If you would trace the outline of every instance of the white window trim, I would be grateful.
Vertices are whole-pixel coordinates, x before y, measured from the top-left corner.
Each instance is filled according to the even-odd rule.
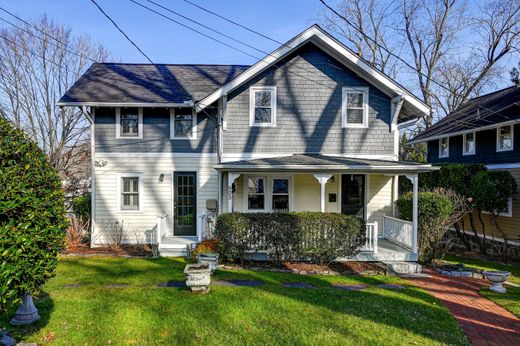
[[[474,155],[475,155],[476,151],[476,132],[471,132],[467,133],[464,133],[463,136],[463,156]],[[473,141],[474,143],[473,150],[469,152],[466,152],[466,136],[471,133],[473,134]]]
[[[138,136],[122,136],[121,133],[121,127],[120,120],[121,112],[121,108],[117,107],[119,108],[116,108],[116,139],[143,139],[143,109],[142,107],[138,107]]]
[[[511,125],[499,126],[496,131],[496,152],[514,151],[514,126],[512,123]],[[505,148],[500,148],[500,129],[504,127],[508,127],[509,126],[511,130],[511,139],[512,145],[510,149],[509,148],[503,149]]]
[[[438,157],[441,158],[445,158],[449,157],[450,147],[450,138],[448,137],[442,137],[444,138],[439,138],[438,151]],[[448,140],[447,141],[447,154],[445,155],[441,155],[442,141],[444,139]]]
[[[342,113],[341,111],[342,117],[342,128],[368,128],[368,119],[369,91],[369,87],[354,87],[356,88],[348,87],[343,87],[342,90]],[[363,93],[363,124],[349,124],[347,120],[347,109],[346,105],[347,99],[347,93]]]
[[[505,217],[512,217],[513,201],[511,197],[508,200],[508,204],[507,211],[499,213],[498,216]],[[483,214],[490,214],[490,213],[486,211],[482,211]]]
[[[170,139],[175,140],[188,140],[197,139],[197,114],[193,109],[192,116],[192,136],[188,137],[176,137],[175,134],[175,110],[174,108],[170,108]]]
[[[117,189],[117,194],[116,198],[117,204],[117,209],[118,213],[123,213],[127,214],[132,213],[144,213],[143,199],[144,189],[143,173],[137,172],[133,173],[129,172],[125,172],[123,173],[117,173],[117,183],[116,181]],[[139,209],[135,210],[126,210],[121,208],[121,196],[122,188],[121,184],[122,178],[131,178],[133,177],[138,178],[139,200]]]
[[[243,209],[247,212],[272,212],[272,199],[273,179],[289,179],[289,211],[294,211],[293,196],[293,180],[294,182],[293,175],[258,175],[250,174],[248,175],[243,175],[243,203],[244,205]],[[248,178],[263,178],[265,182],[264,190],[264,194],[265,198],[264,203],[265,209],[248,209]]]
[[[250,127],[276,127],[277,121],[277,86],[266,86],[264,87],[249,87],[249,123]],[[271,123],[255,123],[255,91],[269,91],[271,94]]]

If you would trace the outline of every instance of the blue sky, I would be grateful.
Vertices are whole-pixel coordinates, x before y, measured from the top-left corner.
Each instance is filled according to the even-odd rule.
[[[141,48],[156,63],[196,63],[251,64],[255,62],[253,58],[223,46],[169,21],[127,0],[96,0],[103,8]],[[86,33],[94,40],[104,44],[112,53],[116,59],[126,62],[147,62],[145,58],[131,45],[101,13],[90,0],[0,0],[3,7],[25,19],[37,18],[44,14],[53,19],[58,23],[67,25],[76,33]],[[321,8],[318,0],[265,0],[261,1],[243,0],[192,0],[197,4],[233,19],[282,42],[286,41],[314,23],[315,13]],[[159,3],[187,16],[227,33],[240,40],[252,44],[259,49],[270,52],[277,47],[275,43],[247,32],[206,13],[180,0],[155,0]],[[252,51],[253,55],[260,57],[261,53]],[[151,7],[145,0],[138,1]],[[6,14],[2,12],[1,17],[8,18]],[[171,17],[176,18],[172,13]]]

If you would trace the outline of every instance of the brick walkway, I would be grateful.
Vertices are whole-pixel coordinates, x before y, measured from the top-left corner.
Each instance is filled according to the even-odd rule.
[[[508,311],[489,300],[479,295],[478,290],[490,284],[482,280],[443,276],[432,271],[426,271],[431,277],[424,277],[408,279],[411,283],[425,289],[441,301],[450,311],[459,323],[467,336],[473,345],[520,345],[520,319]]]

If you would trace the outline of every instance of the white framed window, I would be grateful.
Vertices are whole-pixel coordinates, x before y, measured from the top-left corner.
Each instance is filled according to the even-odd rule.
[[[474,155],[476,150],[476,133],[474,132],[469,132],[471,133],[467,133],[463,134],[463,155]]]
[[[246,179],[246,184],[247,198],[246,202],[248,211],[266,211],[266,177],[247,176]]]
[[[358,87],[354,88],[348,87],[342,87],[342,127],[353,128],[368,128],[368,105],[369,89],[366,87]]]
[[[262,127],[269,126],[276,126],[276,96],[277,90],[275,86],[269,87],[251,87],[249,91],[250,93],[250,126],[258,126]]]
[[[513,203],[511,196],[508,200],[508,206],[501,212],[497,215],[504,217],[512,217],[512,213]],[[482,212],[482,213],[487,214],[489,214],[489,212],[483,211]]]
[[[439,138],[439,158],[444,158],[449,157],[449,137]]]
[[[122,107],[120,108],[116,108],[116,138],[119,139],[143,139],[143,109],[140,107]]]
[[[195,111],[191,108],[185,107],[187,108],[176,108],[178,109],[170,108],[170,139],[197,139],[197,116]]]
[[[514,129],[513,125],[505,125],[507,126],[502,126],[497,128],[497,137],[496,150],[497,152],[508,151],[512,151],[514,148]]]
[[[117,173],[117,204],[119,212],[143,212],[143,177],[142,173]]]
[[[272,190],[271,201],[271,211],[289,211],[291,206],[290,205],[290,181],[289,177],[272,177],[272,184],[271,192]]]

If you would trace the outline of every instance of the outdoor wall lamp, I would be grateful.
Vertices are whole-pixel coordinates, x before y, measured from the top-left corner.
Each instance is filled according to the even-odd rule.
[[[164,180],[164,174],[161,173],[159,177],[159,182],[161,182],[161,184]]]

